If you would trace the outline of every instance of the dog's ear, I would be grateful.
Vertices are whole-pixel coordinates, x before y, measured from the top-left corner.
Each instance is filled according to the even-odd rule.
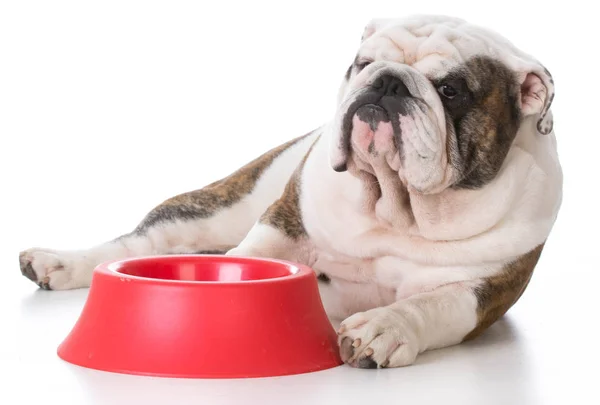
[[[374,18],[365,27],[362,35],[361,42],[365,40],[384,27],[390,22],[392,21],[392,19]]]
[[[521,95],[521,110],[524,116],[539,114],[539,118],[537,122],[537,129],[539,133],[546,135],[553,131],[553,117],[550,108],[555,95],[554,82],[550,73],[545,67],[540,64],[533,64],[526,69],[519,72],[518,76],[520,85]]]

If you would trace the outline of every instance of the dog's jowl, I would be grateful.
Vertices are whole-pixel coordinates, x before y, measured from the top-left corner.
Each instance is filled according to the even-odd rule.
[[[145,255],[208,252],[285,259],[309,265],[317,272],[322,299],[331,321],[339,325],[340,356],[351,366],[370,368],[409,366],[423,351],[453,345],[478,336],[516,303],[530,281],[562,202],[562,173],[557,154],[551,109],[555,85],[547,67],[497,34],[461,20],[446,17],[422,16],[402,19],[374,20],[366,27],[352,64],[342,78],[336,112],[329,122],[307,135],[292,138],[289,142],[252,161],[228,177],[196,191],[174,197],[157,206],[131,233],[83,251],[26,250],[19,255],[22,273],[43,288],[55,290],[89,287],[93,268],[102,261]]]

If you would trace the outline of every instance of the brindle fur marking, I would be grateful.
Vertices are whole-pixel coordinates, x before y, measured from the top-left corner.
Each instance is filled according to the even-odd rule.
[[[485,279],[483,284],[475,289],[475,293],[478,303],[478,324],[475,329],[464,338],[465,342],[478,336],[508,311],[508,309],[514,305],[524,292],[531,278],[534,269],[538,261],[544,246],[543,243],[536,248],[512,262],[506,265],[500,273],[491,277]]]
[[[303,224],[301,211],[299,206],[301,174],[307,159],[316,143],[320,140],[320,135],[313,143],[287,184],[281,197],[268,208],[259,220],[260,223],[270,225],[277,229],[281,230],[284,234],[294,240],[297,240],[307,235],[306,231]]]
[[[443,99],[449,133],[457,133],[458,157],[450,160],[462,171],[462,179],[455,184],[456,188],[476,189],[485,185],[497,175],[516,135],[521,122],[521,114],[519,108],[520,89],[515,76],[508,68],[501,63],[488,57],[475,57],[456,70],[451,72],[444,78],[433,83],[437,87],[447,83],[460,92],[454,99]]]
[[[225,208],[230,207],[252,191],[256,183],[264,172],[280,154],[311,134],[303,135],[269,151],[241,168],[229,176],[223,179],[210,184],[202,189],[178,195],[167,200],[151,211],[138,226],[134,231],[134,234],[143,234],[151,227],[159,223],[181,220],[190,220],[210,217]]]

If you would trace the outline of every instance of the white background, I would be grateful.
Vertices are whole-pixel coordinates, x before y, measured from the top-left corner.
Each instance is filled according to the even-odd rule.
[[[305,1],[297,2],[107,1],[4,1],[0,2],[0,323],[0,403],[269,403],[395,403],[427,401],[450,403],[599,403],[596,385],[598,357],[598,216],[597,169],[600,141],[597,15],[586,2],[482,1]],[[555,126],[565,178],[563,207],[529,288],[516,306],[478,342],[425,355],[415,366],[399,370],[352,370],[346,367],[306,376],[248,381],[185,381],[129,377],[80,369],[59,361],[54,351],[76,320],[88,290],[65,292],[37,291],[37,287],[19,274],[17,252],[29,247],[84,248],[130,231],[154,205],[173,195],[198,188],[225,175],[270,148],[317,127],[331,116],[339,83],[353,58],[364,26],[371,17],[401,16],[414,13],[450,14],[495,29],[544,63],[556,81]],[[12,392],[18,395],[14,400],[2,398]]]

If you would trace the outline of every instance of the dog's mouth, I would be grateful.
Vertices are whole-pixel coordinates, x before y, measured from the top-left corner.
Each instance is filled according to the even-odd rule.
[[[347,151],[349,159],[357,160],[368,166],[387,164],[390,168],[396,172],[400,170],[404,149],[403,145],[402,120],[410,116],[415,107],[416,100],[409,96],[403,96],[383,95],[367,90],[353,101],[347,109],[343,117],[342,134],[342,143]],[[345,167],[338,168],[338,171],[347,170],[347,162]]]
[[[379,179],[383,176],[389,177],[393,174],[405,186],[421,192],[430,192],[439,188],[441,182],[445,181],[443,154],[445,149],[441,140],[437,123],[432,118],[431,109],[423,100],[410,94],[396,95],[383,95],[367,90],[352,101],[342,116],[342,123],[340,144],[345,151],[345,159],[342,166],[334,167],[337,171],[348,171],[355,175],[370,174]]]

